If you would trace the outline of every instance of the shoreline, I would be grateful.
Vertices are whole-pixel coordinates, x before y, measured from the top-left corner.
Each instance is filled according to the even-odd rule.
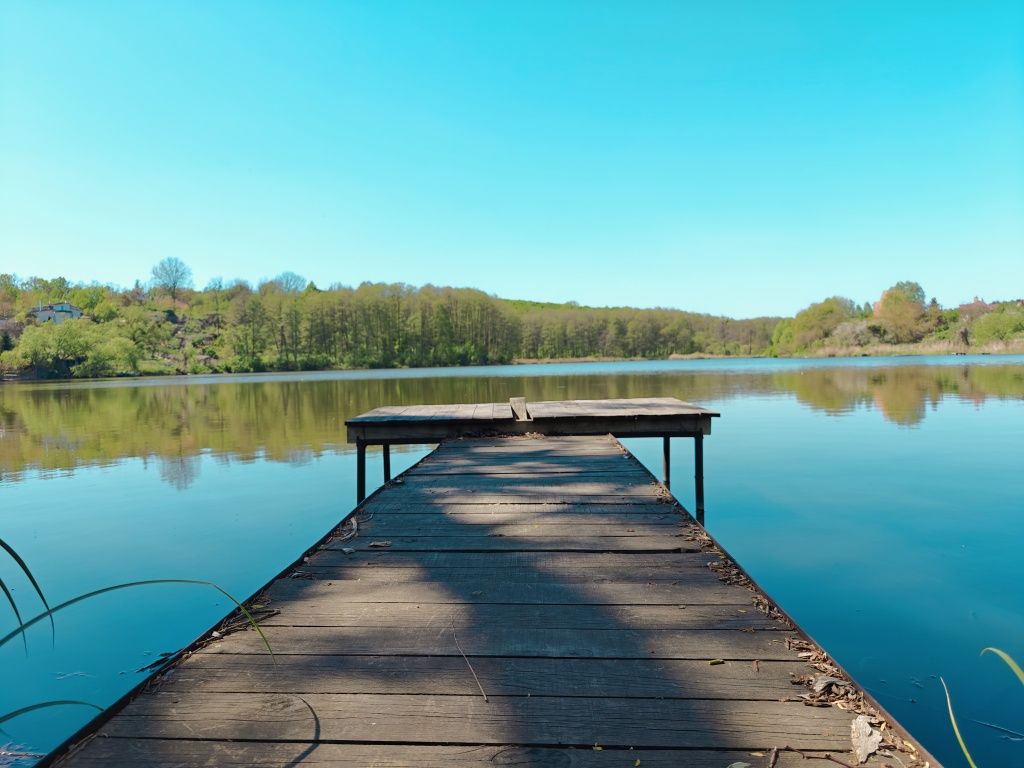
[[[13,374],[0,374],[0,385],[81,382],[126,382],[140,380],[194,380],[207,378],[288,376],[333,373],[363,373],[378,372],[382,375],[391,372],[466,370],[478,370],[493,367],[508,367],[538,365],[595,364],[599,363],[712,361],[729,360],[741,361],[748,360],[803,360],[807,361],[828,360],[862,360],[872,358],[882,360],[921,357],[985,357],[998,358],[1024,355],[1024,345],[1004,345],[999,349],[988,348],[968,351],[924,349],[914,350],[903,347],[880,349],[866,348],[855,353],[840,353],[825,349],[807,355],[748,355],[744,356],[697,353],[685,355],[674,354],[664,358],[622,357],[551,358],[543,359],[516,358],[511,361],[478,365],[362,368],[324,368],[304,370],[232,371],[211,371],[200,373],[149,373],[108,377],[56,378],[45,378]]]

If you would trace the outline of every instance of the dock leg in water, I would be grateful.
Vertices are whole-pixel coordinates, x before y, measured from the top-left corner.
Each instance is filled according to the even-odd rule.
[[[698,432],[695,436],[694,458],[695,462],[695,471],[696,519],[702,525],[704,525],[705,510],[704,484],[703,453],[703,435]]]
[[[663,483],[666,489],[670,489],[670,437],[666,435],[663,439]]]
[[[357,454],[357,503],[361,503],[366,498],[366,446],[365,442],[361,440],[356,440]]]

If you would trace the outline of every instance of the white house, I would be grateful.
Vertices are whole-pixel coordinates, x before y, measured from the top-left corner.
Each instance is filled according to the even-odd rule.
[[[38,323],[53,322],[60,325],[64,320],[81,318],[83,314],[83,310],[67,302],[57,303],[58,304],[43,305],[29,312],[29,316],[35,319]]]

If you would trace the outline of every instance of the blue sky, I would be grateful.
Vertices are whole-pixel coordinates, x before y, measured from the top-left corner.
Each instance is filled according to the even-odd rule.
[[[325,285],[369,280],[473,286],[502,296],[606,305],[668,306],[738,316],[789,314],[832,293],[867,301],[898,280],[915,279],[943,303],[1024,296],[1024,2],[767,2],[441,2],[62,2],[5,0],[0,6],[0,271],[129,285],[166,255],[190,264],[200,287],[215,275],[256,281],[290,269]]]

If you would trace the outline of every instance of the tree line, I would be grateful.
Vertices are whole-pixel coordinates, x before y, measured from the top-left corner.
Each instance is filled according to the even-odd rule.
[[[215,279],[200,291],[193,288],[190,268],[174,257],[154,265],[150,281],[125,289],[99,284],[73,284],[63,278],[20,278],[0,273],[0,372],[45,377],[90,377],[126,374],[193,373],[498,364],[524,359],[665,358],[675,355],[720,355],[743,356],[807,354],[829,349],[918,342],[929,337],[963,344],[1024,336],[1024,308],[1011,303],[944,310],[933,300],[927,304],[919,284],[907,282],[891,287],[872,305],[835,297],[810,306],[792,318],[765,317],[741,320],[671,309],[600,308],[502,299],[474,289],[394,284],[333,285],[323,289],[290,271],[254,286],[246,282]],[[72,304],[84,317],[39,323],[35,309],[60,303]]]

